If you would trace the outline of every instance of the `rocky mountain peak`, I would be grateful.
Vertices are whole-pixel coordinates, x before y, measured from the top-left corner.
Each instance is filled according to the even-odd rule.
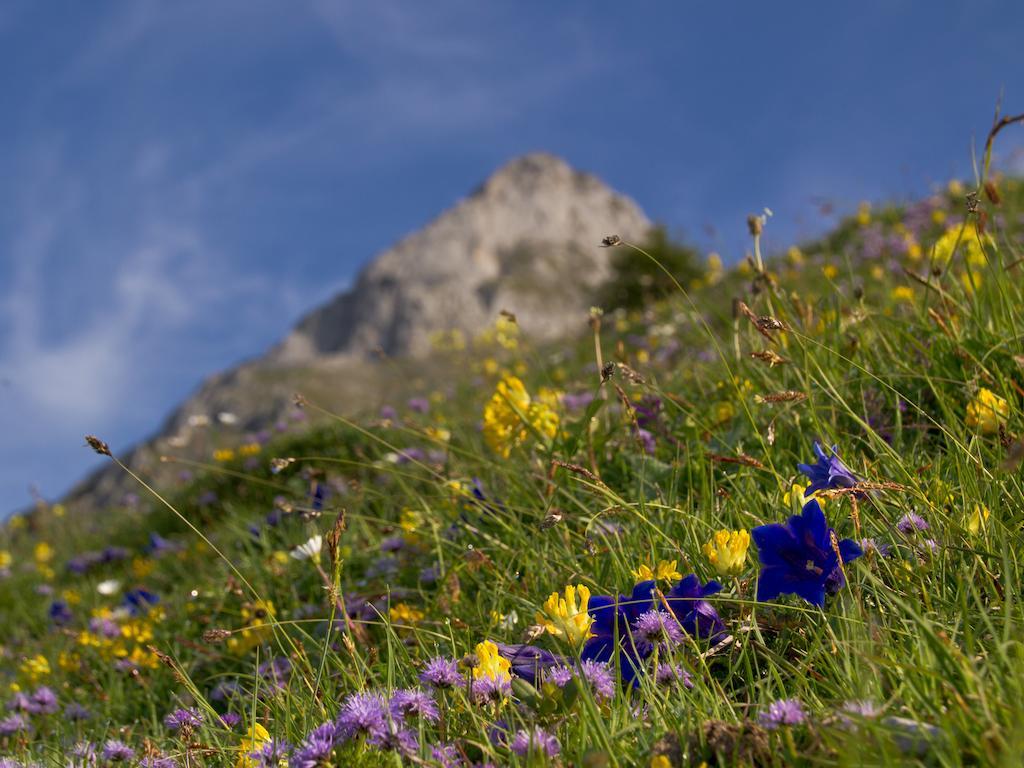
[[[530,153],[503,165],[470,195],[422,229],[373,259],[349,290],[308,315],[270,356],[279,363],[293,364],[324,356],[355,354],[419,355],[427,352],[431,335],[438,331],[458,330],[471,335],[489,324],[501,309],[516,313],[527,332],[545,337],[559,336],[579,320],[593,291],[609,274],[608,254],[597,246],[604,234],[615,232],[627,237],[642,237],[651,224],[633,201],[615,192],[594,176],[574,169],[562,159],[548,153]]]

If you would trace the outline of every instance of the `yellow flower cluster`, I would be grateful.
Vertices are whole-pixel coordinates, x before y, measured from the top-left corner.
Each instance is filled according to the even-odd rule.
[[[472,668],[473,679],[478,680],[484,678],[488,678],[496,682],[511,682],[511,663],[499,654],[496,644],[489,640],[476,644],[475,651],[478,663]]]
[[[392,605],[389,612],[389,616],[392,623],[407,625],[413,625],[418,623],[424,619],[425,615],[423,611],[412,607],[405,603],[397,603]]]
[[[645,564],[641,564],[632,574],[638,583],[644,581],[652,580],[665,581],[674,581],[682,578],[682,574],[677,570],[677,560],[667,561],[661,560],[654,569]]]
[[[745,530],[738,530],[732,531],[723,529],[716,532],[710,540],[705,544],[703,550],[709,561],[720,576],[737,575],[744,570],[747,552],[750,544],[750,534]]]
[[[544,626],[547,632],[555,636],[564,636],[569,645],[578,646],[590,636],[590,629],[594,621],[587,611],[591,591],[584,585],[580,584],[575,586],[567,585],[564,591],[564,598],[554,591],[542,606],[543,610],[535,615],[537,623]]]
[[[537,399],[532,399],[520,379],[508,374],[498,383],[495,393],[484,409],[483,436],[490,448],[504,458],[508,458],[512,449],[525,440],[531,428],[548,439],[553,438],[558,431],[559,419],[551,401],[557,402],[556,394],[544,391]]]
[[[252,754],[258,752],[271,738],[269,733],[264,726],[255,722],[250,728],[245,736],[240,741],[238,752],[239,756],[235,768],[256,768],[260,764],[256,758],[251,757]]]
[[[983,387],[978,392],[974,399],[968,404],[966,412],[966,422],[967,426],[984,434],[991,434],[997,432],[1001,424],[1004,423],[1009,413],[1009,405],[1007,401],[990,390]]]
[[[982,237],[972,221],[962,227],[956,226],[948,228],[935,244],[933,252],[935,263],[946,264],[953,258],[954,252],[958,250],[966,263],[973,267],[983,266],[988,262],[981,244]]]

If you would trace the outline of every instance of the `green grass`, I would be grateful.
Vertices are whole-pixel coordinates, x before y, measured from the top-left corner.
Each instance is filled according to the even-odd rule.
[[[328,418],[318,426],[278,437],[252,458],[206,465],[160,500],[140,485],[141,504],[85,518],[52,506],[6,524],[0,543],[12,560],[0,586],[0,685],[27,692],[42,684],[91,711],[89,720],[35,714],[31,732],[0,737],[0,751],[23,763],[66,764],[73,743],[120,738],[142,755],[172,755],[180,765],[234,765],[250,723],[298,745],[312,728],[336,716],[346,695],[415,686],[424,662],[438,654],[465,661],[482,640],[522,643],[547,595],[581,583],[597,594],[629,593],[637,566],[675,560],[680,573],[716,578],[702,548],[715,531],[784,521],[797,507],[783,501],[816,439],[837,445],[844,461],[867,482],[891,484],[854,500],[847,494],[828,499],[824,513],[840,537],[869,538],[889,548],[844,565],[849,584],[819,609],[792,596],[756,603],[757,551],[712,600],[732,640],[718,646],[690,637],[670,654],[692,674],[693,689],[665,688],[643,675],[636,690],[619,689],[611,702],[516,682],[513,699],[500,706],[474,704],[463,688],[440,695],[441,723],[416,726],[421,748],[404,763],[434,765],[429,747],[444,740],[470,762],[543,766],[543,757],[518,758],[489,737],[497,720],[512,732],[539,724],[559,738],[561,765],[1013,765],[1024,744],[1024,617],[1021,600],[1024,507],[1017,459],[1022,417],[1020,230],[1024,186],[1004,178],[998,207],[981,198],[989,234],[978,289],[967,291],[959,255],[947,269],[932,268],[931,246],[948,224],[937,213],[919,233],[920,259],[873,246],[880,236],[892,244],[913,212],[893,207],[845,221],[826,237],[770,260],[760,279],[748,267],[681,285],[666,299],[637,311],[605,314],[596,333],[604,361],[625,364],[602,384],[590,335],[554,346],[480,347],[465,353],[437,353],[429,385],[408,395],[432,396],[429,414],[398,406],[400,420]],[[553,440],[530,430],[506,460],[485,444],[479,426],[485,405],[504,371],[519,371],[529,391],[592,392],[589,408],[557,407],[562,422]],[[89,618],[112,611],[133,586],[159,594],[159,607],[136,619],[111,614],[119,639],[97,640]],[[1007,401],[1007,414],[991,435],[968,425],[967,407],[982,386]],[[623,399],[660,401],[653,456],[645,452]],[[400,755],[355,742],[337,748],[332,765],[403,765]],[[808,714],[805,724],[765,730],[758,718],[774,700],[796,698]],[[342,515],[336,552],[325,542],[320,567],[284,554],[316,534],[327,536]],[[76,576],[65,567],[75,555],[114,545],[129,553]],[[171,733],[161,720],[179,705],[200,709],[206,723],[189,733]],[[734,298],[786,325],[769,340],[733,304]],[[282,657],[292,668],[276,688],[257,667]],[[51,599],[69,599],[72,619],[57,627],[46,614]],[[904,535],[895,526],[910,511],[928,520],[928,532]],[[166,536],[178,548],[159,557],[144,553],[151,531]],[[872,701],[879,715],[849,720],[841,710],[850,701]],[[943,194],[935,205],[949,217],[963,218],[963,195]],[[333,489],[318,515],[307,512],[316,485]],[[544,634],[533,643],[570,656],[577,651]],[[772,366],[750,354],[771,349],[787,362]],[[33,675],[25,659],[45,658],[51,671]],[[771,404],[765,395],[797,392],[804,398]],[[969,524],[977,506],[991,511],[980,528]],[[223,728],[215,717],[229,711],[243,724]],[[41,540],[54,551],[48,563],[35,561]],[[488,497],[482,504],[468,491],[475,477]],[[121,583],[109,596],[96,588],[112,578]],[[226,682],[239,689],[226,699],[215,696]],[[410,461],[396,461],[396,452],[422,450]],[[295,459],[275,473],[271,459]],[[427,429],[450,430],[448,443]],[[382,540],[400,548],[382,555]]]

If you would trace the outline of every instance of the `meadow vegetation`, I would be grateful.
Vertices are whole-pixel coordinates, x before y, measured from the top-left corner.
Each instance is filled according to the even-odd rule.
[[[431,380],[410,378],[408,398],[351,421],[300,395],[294,419],[240,444],[224,444],[203,465],[182,464],[181,484],[156,496],[143,483],[123,507],[85,518],[54,504],[8,520],[0,533],[0,755],[0,765],[288,766],[572,766],[1016,764],[1024,746],[1024,536],[1020,465],[1024,452],[1024,298],[1021,287],[1024,184],[993,175],[984,186],[955,182],[913,205],[860,208],[822,238],[764,258],[759,243],[772,218],[751,217],[751,256],[730,268],[714,257],[698,270],[667,242],[653,255],[675,254],[678,264],[652,259],[630,243],[607,241],[636,283],[613,308],[580,319],[581,338],[536,347],[507,315],[463,345],[438,345]]]

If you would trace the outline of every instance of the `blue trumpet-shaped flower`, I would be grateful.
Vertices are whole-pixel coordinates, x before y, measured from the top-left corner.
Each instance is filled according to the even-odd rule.
[[[838,488],[849,488],[854,486],[859,482],[859,478],[839,459],[836,446],[832,446],[830,455],[826,454],[819,443],[815,440],[813,447],[816,458],[816,463],[812,465],[806,464],[798,464],[797,469],[808,477],[811,482],[805,492],[805,498],[809,497],[819,490]]]
[[[750,532],[757,547],[762,568],[758,580],[757,601],[773,600],[782,594],[795,594],[814,605],[823,607],[826,594],[834,594],[846,584],[843,565],[861,556],[864,552],[857,543],[849,539],[839,540],[828,523],[817,501],[812,499],[804,505],[801,515],[793,515],[786,524],[769,524],[756,527]]]

